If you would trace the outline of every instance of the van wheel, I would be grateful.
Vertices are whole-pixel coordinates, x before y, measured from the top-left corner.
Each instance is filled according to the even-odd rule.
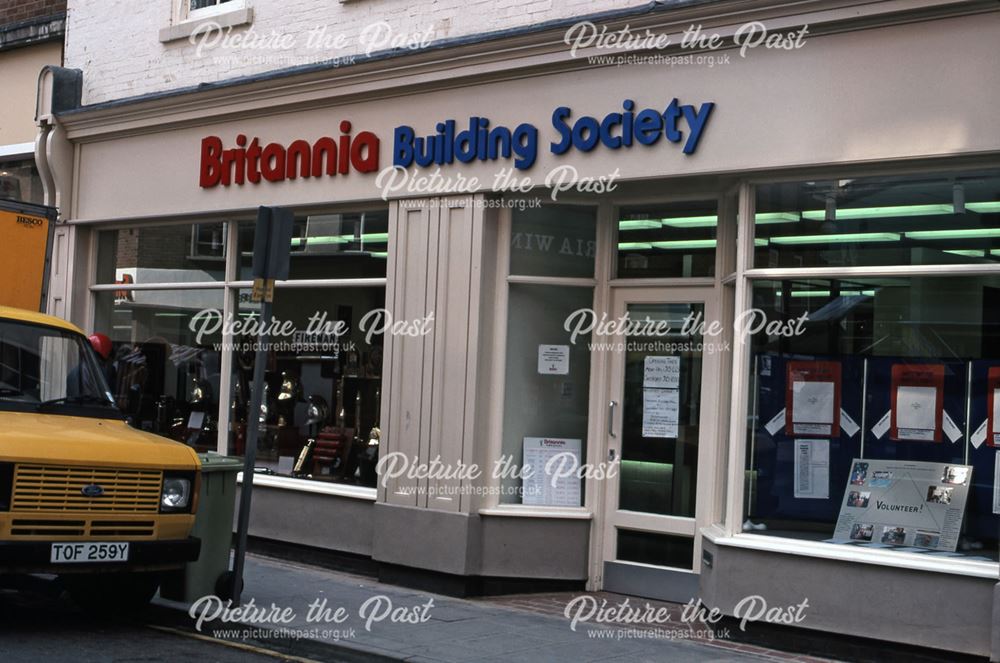
[[[104,614],[122,615],[145,606],[150,602],[158,590],[160,582],[160,575],[156,573],[127,573],[99,574],[63,575],[61,580],[72,598],[80,607],[90,610],[97,610]]]

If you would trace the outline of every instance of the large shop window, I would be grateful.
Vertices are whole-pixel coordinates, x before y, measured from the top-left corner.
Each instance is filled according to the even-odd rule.
[[[379,453],[386,264],[388,255],[388,214],[384,209],[369,212],[312,214],[296,217],[291,247],[290,278],[276,288],[271,339],[267,347],[265,397],[260,413],[249,413],[253,360],[259,329],[259,304],[252,302],[249,286],[255,223],[239,223],[232,234],[228,222],[136,226],[98,232],[94,331],[109,335],[114,350],[104,366],[115,399],[134,426],[184,442],[201,451],[221,450],[238,455],[245,453],[249,426],[259,426],[257,472],[374,487],[374,469]]]
[[[558,478],[554,484],[545,476],[545,467],[553,456],[560,456],[551,466],[553,473],[565,474],[565,469],[586,461],[590,368],[590,334],[571,335],[566,323],[576,315],[586,315],[593,309],[596,229],[596,210],[589,207],[551,206],[513,213],[510,246],[510,275],[517,280],[509,284],[503,428],[501,455],[508,468],[532,469],[530,478],[513,471],[501,476],[501,503],[546,506],[583,506],[583,482],[577,477]],[[547,276],[570,279],[567,283],[553,284],[544,280]]]
[[[716,200],[707,201],[663,204],[649,206],[621,208],[618,221],[617,278],[681,278],[714,276],[718,222],[718,205]]]
[[[937,175],[814,181],[767,185],[758,188],[755,221],[755,240],[754,268],[907,265],[937,265],[995,262],[1000,258],[1000,228],[997,223],[1000,205],[997,195],[997,173],[966,173],[953,176]]]
[[[871,275],[755,281],[751,292],[756,319],[770,322],[752,333],[744,529],[755,533],[941,556],[996,560],[1000,515],[1000,270],[936,276],[879,276],[874,268]],[[1000,254],[1000,176],[980,173],[942,178],[855,180],[760,187],[757,210],[788,216],[787,227],[757,225],[772,245],[757,252],[757,261],[783,266],[993,263]],[[815,203],[831,200],[835,202],[814,221]],[[877,236],[872,241],[852,239],[861,235]]]
[[[264,397],[258,417],[248,417],[253,371],[253,338],[235,338],[232,371],[231,423],[230,453],[243,456],[249,425],[258,425],[257,470],[264,473],[375,487],[380,435],[382,373],[385,319],[379,312],[385,301],[385,287],[278,287],[273,308],[275,319],[286,325],[289,333],[273,337],[268,350]],[[260,305],[251,301],[250,289],[239,290],[239,317],[246,321],[257,317]]]
[[[100,231],[97,236],[96,284],[103,286],[115,285],[119,288],[95,292],[94,332],[107,335],[112,341],[112,355],[105,361],[108,380],[117,404],[136,427],[188,443],[199,451],[216,451],[219,437],[218,410],[223,336],[220,332],[197,334],[192,323],[202,310],[222,310],[225,294],[223,283],[225,276],[227,224],[219,222],[192,224],[150,225]]]
[[[292,242],[289,281],[302,280],[360,278],[385,278],[388,237],[388,214],[384,211],[345,214],[321,214],[302,217],[295,220]],[[238,245],[240,249],[239,280],[251,280],[254,224],[240,224]]]
[[[253,369],[253,337],[238,334],[233,337],[230,452],[242,456],[250,425],[258,426],[257,470],[262,473],[373,487],[380,443],[382,366],[386,318],[384,314],[388,237],[388,213],[381,211],[297,216],[291,245],[290,280],[276,289],[273,316],[284,330],[272,337],[268,352],[262,410],[254,416],[248,411]],[[238,232],[240,279],[248,280],[251,265],[254,225],[242,224]],[[259,305],[252,302],[249,288],[236,291],[236,315],[245,324],[258,319]]]
[[[226,245],[226,223],[215,223],[147,226],[103,231],[98,234],[97,284],[118,284],[124,287],[135,284],[185,284],[223,281],[225,277]]]
[[[216,451],[218,442],[218,413],[222,335],[218,332],[199,335],[192,328],[192,320],[204,309],[222,309],[224,293],[220,288],[189,290],[104,290],[96,293],[94,332],[106,334],[112,341],[112,353],[102,364],[114,399],[135,427],[187,443],[200,451]]]

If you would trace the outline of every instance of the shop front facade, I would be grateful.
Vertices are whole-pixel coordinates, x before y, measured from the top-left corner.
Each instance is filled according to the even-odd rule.
[[[733,615],[746,597],[761,596],[773,607],[809,603],[801,627],[977,654],[995,653],[999,464],[993,392],[1000,389],[1000,124],[1000,76],[993,65],[1000,15],[992,3],[815,5],[797,11],[710,4],[613,20],[676,36],[694,22],[727,35],[754,19],[790,36],[809,30],[800,47],[702,50],[718,64],[596,66],[562,42],[568,24],[330,69],[314,68],[42,114],[40,144],[50,155],[51,193],[62,201],[50,302],[80,326],[110,335],[116,350],[108,374],[114,396],[133,424],[208,450],[241,456],[250,426],[260,429],[251,536],[369,558],[384,578],[474,593],[494,583],[547,582],[685,602],[693,597]],[[269,347],[264,409],[248,412],[255,316],[250,263],[257,206],[286,206],[295,212],[290,277],[275,287],[274,316],[287,325]]]

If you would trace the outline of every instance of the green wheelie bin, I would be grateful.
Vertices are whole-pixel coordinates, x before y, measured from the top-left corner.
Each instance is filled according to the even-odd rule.
[[[201,539],[201,548],[198,560],[187,564],[184,570],[168,575],[161,585],[160,596],[165,599],[190,603],[203,596],[215,594],[225,591],[218,583],[229,571],[238,474],[243,470],[243,459],[208,452],[198,454],[201,461],[201,480],[196,518],[191,536]]]

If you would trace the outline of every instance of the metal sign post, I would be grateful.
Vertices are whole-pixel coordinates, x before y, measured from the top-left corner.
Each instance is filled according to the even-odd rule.
[[[251,402],[248,414],[247,430],[243,475],[238,516],[237,537],[232,574],[230,597],[234,604],[240,605],[243,584],[243,573],[247,542],[247,533],[253,486],[254,472],[259,432],[259,416],[263,396],[269,332],[271,321],[275,280],[287,280],[289,268],[289,255],[293,224],[293,214],[285,208],[259,207],[255,233],[252,274],[254,280],[252,300],[261,303],[259,344],[256,352],[253,376]]]

